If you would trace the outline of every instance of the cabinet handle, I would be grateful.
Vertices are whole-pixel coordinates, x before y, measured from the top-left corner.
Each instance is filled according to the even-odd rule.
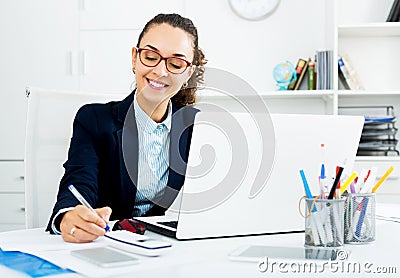
[[[19,176],[20,181],[21,180],[24,180],[24,176]]]
[[[25,212],[25,208],[23,207],[19,209],[22,211]]]
[[[72,76],[75,75],[74,58],[73,51],[68,51],[67,56],[67,74]]]

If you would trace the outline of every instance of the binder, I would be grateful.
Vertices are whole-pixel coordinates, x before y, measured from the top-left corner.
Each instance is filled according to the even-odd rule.
[[[400,0],[394,0],[393,4],[386,21],[389,22],[400,22]]]

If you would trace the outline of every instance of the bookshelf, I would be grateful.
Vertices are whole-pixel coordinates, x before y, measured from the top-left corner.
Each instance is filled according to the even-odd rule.
[[[338,55],[346,55],[351,61],[352,66],[356,71],[359,79],[365,90],[360,91],[344,90],[336,83],[335,91],[338,106],[347,106],[390,105],[394,107],[395,116],[400,119],[400,85],[398,81],[400,77],[400,22],[385,22],[393,1],[363,1],[357,0],[351,1],[337,0],[336,13],[335,49]],[[374,166],[378,168],[378,176],[382,175],[391,166],[395,167],[393,172],[380,193],[377,200],[387,202],[399,202],[400,156],[358,156],[354,167],[355,171]],[[396,137],[398,140],[400,135],[398,131]],[[358,11],[352,16],[351,11]]]
[[[400,36],[400,23],[396,22],[384,22],[380,23],[371,23],[351,25],[339,25],[338,28],[339,34],[341,38],[350,37],[383,37]]]

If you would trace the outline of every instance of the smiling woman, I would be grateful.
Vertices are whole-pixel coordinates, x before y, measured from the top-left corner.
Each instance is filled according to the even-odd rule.
[[[89,242],[104,234],[106,225],[110,219],[117,220],[137,216],[162,215],[176,196],[184,181],[194,118],[198,110],[193,107],[197,85],[203,81],[204,66],[206,62],[204,55],[198,45],[197,30],[192,21],[177,14],[159,14],[146,24],[138,39],[137,46],[132,48],[132,68],[135,75],[137,88],[122,101],[99,104],[89,104],[80,108],[74,120],[73,131],[67,160],[64,165],[65,173],[60,183],[57,199],[47,229],[53,233],[61,233],[64,240],[70,242]],[[92,207],[96,208],[94,213],[85,206],[81,206],[67,188],[72,183]]]

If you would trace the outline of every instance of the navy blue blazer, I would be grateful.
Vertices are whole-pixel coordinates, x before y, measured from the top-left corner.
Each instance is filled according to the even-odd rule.
[[[76,115],[73,125],[73,131],[67,160],[64,164],[65,172],[60,183],[56,202],[46,230],[51,231],[51,224],[54,216],[61,209],[75,206],[80,204],[67,188],[69,184],[73,184],[88,202],[95,208],[107,206],[112,208],[111,220],[131,218],[135,204],[138,160],[138,133],[133,109],[134,91],[123,100],[104,104],[88,104],[80,108]],[[163,215],[166,209],[173,201],[184,182],[194,119],[198,110],[189,106],[179,108],[173,105],[170,138],[170,161],[167,187],[158,203],[145,215]],[[59,222],[55,226],[59,228]],[[133,119],[128,121],[124,119]]]

